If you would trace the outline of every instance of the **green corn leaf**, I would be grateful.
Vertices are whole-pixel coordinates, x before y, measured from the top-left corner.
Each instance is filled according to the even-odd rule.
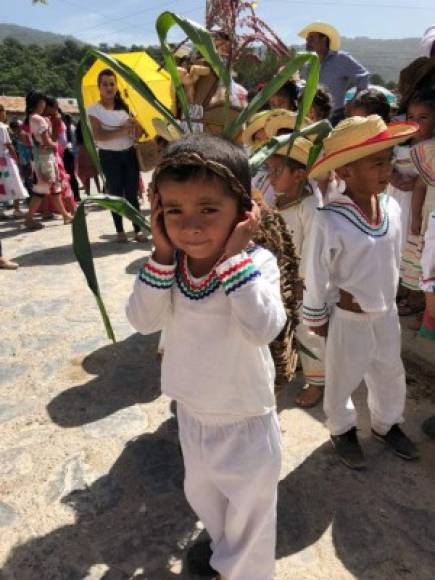
[[[216,75],[224,85],[228,96],[230,91],[231,83],[230,73],[224,65],[215,49],[211,34],[203,27],[197,23],[168,11],[164,11],[158,18],[156,22],[156,29],[161,43],[161,47],[166,69],[171,76],[182,112],[188,124],[191,129],[191,121],[189,113],[189,105],[184,88],[178,74],[176,63],[167,40],[167,36],[169,31],[173,26],[178,25],[190,40],[194,46],[203,57]]]
[[[320,63],[317,55],[310,53],[300,53],[286,64],[265,86],[250,102],[246,108],[224,129],[224,136],[230,138],[234,138],[242,129],[245,122],[263,107],[267,102],[288,80],[294,73],[298,71],[306,64],[310,67],[302,102],[302,106],[299,107],[295,130],[301,126],[303,119],[311,107],[312,101],[316,92],[320,73]]]
[[[93,203],[105,208],[127,218],[147,232],[151,231],[149,223],[136,208],[123,198],[107,195],[89,196],[81,202],[78,207],[72,224],[73,242],[73,250],[81,268],[85,276],[89,287],[94,295],[102,317],[106,330],[109,339],[116,343],[114,332],[101,295],[96,275],[86,221],[85,212],[85,205],[89,203]]]

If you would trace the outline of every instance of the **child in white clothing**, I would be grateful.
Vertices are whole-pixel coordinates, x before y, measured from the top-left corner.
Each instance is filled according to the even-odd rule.
[[[268,159],[267,163],[272,184],[277,193],[274,206],[281,214],[292,237],[296,252],[300,260],[299,267],[299,276],[303,282],[305,271],[305,255],[313,218],[317,204],[317,199],[306,184],[307,174],[306,168],[312,143],[306,139],[297,138],[288,154],[288,145],[284,146]],[[306,408],[315,406],[323,397],[324,379],[324,339],[309,331],[308,327],[300,323],[296,330],[296,338],[317,357],[315,358],[308,356],[301,349],[299,353],[306,383],[303,388],[297,396],[295,401],[297,405]],[[299,300],[302,301],[302,287],[301,285]]]
[[[415,446],[400,429],[406,396],[405,374],[401,357],[400,325],[395,301],[399,277],[401,236],[400,211],[396,200],[382,194],[389,181],[391,170],[392,146],[410,138],[417,130],[416,124],[404,123],[387,126],[378,115],[351,117],[338,124],[324,141],[324,153],[311,170],[314,177],[334,169],[346,185],[345,193],[318,210],[314,219],[306,263],[306,291],[304,297],[304,321],[314,332],[327,337],[325,364],[326,373],[324,407],[333,444],[341,460],[349,467],[360,470],[366,465],[356,432],[357,415],[350,397],[364,378],[366,382],[373,435],[391,447],[396,454],[405,459],[414,459],[419,456]]]
[[[146,334],[166,328],[165,351],[162,364],[162,391],[177,401],[180,440],[185,466],[185,493],[190,504],[204,524],[211,538],[212,557],[209,565],[226,580],[272,580],[275,556],[277,486],[281,461],[280,435],[274,400],[274,368],[268,345],[279,333],[287,319],[280,295],[279,272],[275,258],[266,250],[250,242],[260,220],[259,208],[251,199],[250,173],[247,158],[240,148],[222,139],[205,135],[194,135],[170,144],[154,173],[151,221],[155,250],[139,274],[127,307],[127,318],[137,330]]]

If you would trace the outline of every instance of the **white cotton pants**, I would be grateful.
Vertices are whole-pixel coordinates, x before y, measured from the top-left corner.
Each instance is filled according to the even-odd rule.
[[[384,313],[354,313],[335,307],[331,315],[326,346],[326,360],[325,364],[326,378],[324,401],[324,408],[327,418],[327,425],[332,435],[341,435],[356,425],[357,417],[351,396],[364,378],[368,391],[368,404],[370,412],[372,429],[381,434],[386,434],[394,423],[402,423],[406,394],[406,384],[404,368],[401,358],[401,330],[396,306]]]
[[[195,416],[182,405],[177,404],[179,432],[185,467],[185,493],[188,501],[206,528],[212,540],[213,555],[210,564],[227,580],[272,580],[275,564],[277,487],[281,464],[281,438],[277,415],[275,411],[263,416],[248,417],[233,420],[228,417],[215,417],[211,419]]]
[[[320,387],[325,385],[325,370],[324,366],[325,348],[325,339],[312,332],[308,326],[301,322],[300,322],[296,329],[296,337],[298,341],[317,357],[317,360],[300,351],[299,354],[304,376],[306,383],[319,386]],[[300,313],[300,318],[302,318],[302,307]]]

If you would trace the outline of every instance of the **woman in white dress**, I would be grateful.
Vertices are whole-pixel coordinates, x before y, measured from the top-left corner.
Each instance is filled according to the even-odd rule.
[[[0,104],[0,203],[13,201],[15,214],[19,213],[19,201],[28,198],[28,193],[21,179],[17,162],[17,155],[13,146],[6,121],[6,112],[3,106]]]

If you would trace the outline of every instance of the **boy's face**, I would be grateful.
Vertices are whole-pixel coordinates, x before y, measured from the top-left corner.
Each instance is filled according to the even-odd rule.
[[[204,179],[200,178],[183,182],[178,182],[166,179],[159,186],[159,192],[163,209],[164,222],[167,234],[174,246],[187,254],[190,258],[200,260],[217,260],[223,253],[227,239],[234,228],[240,216],[236,199],[227,194],[218,179]]]
[[[380,194],[385,190],[390,180],[392,169],[392,160],[393,150],[390,148],[358,160],[336,170],[338,176],[346,182],[346,186],[350,191],[360,195],[369,197],[374,194]]]
[[[298,190],[300,182],[305,176],[305,172],[302,170],[293,170],[287,165],[286,165],[283,157],[279,155],[272,155],[266,162],[269,172],[270,182],[277,193],[289,193],[287,194],[296,193],[297,196],[299,192]]]
[[[432,138],[435,130],[435,104],[433,108],[423,103],[413,103],[409,105],[407,115],[407,120],[416,122],[419,126],[419,132],[414,136],[421,140],[424,140]]]
[[[272,109],[285,109],[290,110],[291,106],[290,100],[286,95],[278,93],[269,98],[268,103],[269,107]]]

